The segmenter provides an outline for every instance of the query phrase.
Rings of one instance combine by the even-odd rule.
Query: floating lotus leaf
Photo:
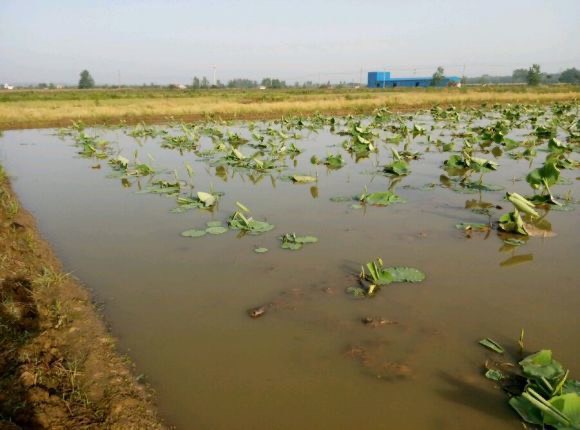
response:
[[[374,205],[379,206],[387,206],[396,203],[404,202],[404,200],[394,193],[390,191],[383,192],[379,192],[367,194],[366,193],[362,194],[359,198],[360,201],[366,204]]]
[[[461,222],[455,225],[456,228],[461,230],[468,231],[488,231],[490,228],[489,224]]]
[[[291,178],[293,182],[298,183],[309,183],[316,182],[317,180],[317,178],[312,176],[300,175],[293,175]]]
[[[346,292],[356,298],[364,298],[366,295],[366,293],[364,289],[359,287],[348,287],[346,290]]]
[[[212,227],[208,227],[206,230],[206,232],[213,235],[217,235],[222,234],[228,231],[228,228],[221,226],[216,226]]]
[[[415,268],[407,267],[390,267],[385,270],[392,276],[392,282],[412,282],[410,283],[420,282],[425,279],[425,274],[419,270]]]
[[[268,252],[268,248],[262,247],[257,247],[259,248],[255,248],[254,251],[255,252],[260,254]]]
[[[279,237],[282,243],[281,246],[284,249],[297,250],[302,248],[303,244],[315,243],[319,240],[313,236],[298,236],[294,233],[287,233]]]
[[[504,353],[504,348],[498,343],[492,339],[488,338],[486,338],[479,341],[479,343],[483,346],[497,353],[502,354]]]
[[[205,235],[206,234],[206,230],[192,229],[184,231],[181,234],[181,236],[186,237],[200,237]]]

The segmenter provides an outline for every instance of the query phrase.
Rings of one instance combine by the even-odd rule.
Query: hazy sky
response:
[[[467,76],[487,74],[511,74],[513,69],[539,63],[543,70],[552,72],[571,67],[580,68],[580,0],[375,0],[346,1],[296,0],[275,1],[255,0],[238,1],[234,0],[195,1],[175,0],[0,0],[0,82],[53,82],[76,83],[81,69],[88,69],[98,83],[117,83],[120,74],[121,83],[190,83],[193,76],[212,76],[212,67],[216,64],[217,78],[224,82],[235,77],[259,79],[265,76],[279,77],[291,83],[304,80],[323,81],[358,80],[361,66],[364,72],[383,69],[390,70],[396,75],[431,75],[438,65],[443,65],[447,74],[462,75],[464,64]]]

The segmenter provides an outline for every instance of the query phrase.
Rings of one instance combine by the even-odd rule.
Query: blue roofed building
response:
[[[432,85],[433,77],[409,77],[395,78],[391,77],[391,73],[388,71],[380,71],[376,72],[368,72],[368,88],[384,88],[407,87],[428,87]],[[437,86],[442,87],[446,87],[450,86],[459,87],[461,86],[461,78],[454,76],[445,76],[439,83]]]

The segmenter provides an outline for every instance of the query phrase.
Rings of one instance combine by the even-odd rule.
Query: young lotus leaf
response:
[[[262,247],[257,247],[259,248],[254,248],[254,252],[258,253],[259,254],[265,253],[268,252],[268,248]]]
[[[528,235],[528,233],[521,217],[517,209],[513,210],[515,211],[502,215],[499,220],[499,228],[504,231],[510,233],[520,234],[526,236]]]
[[[557,183],[560,176],[560,172],[554,163],[545,163],[542,167],[534,169],[526,176],[526,180],[530,185],[533,189],[538,189],[542,187],[548,187],[553,185]]]
[[[497,170],[498,164],[492,160],[488,160],[481,158],[471,157],[471,163],[470,167],[477,172],[486,172],[494,170]]]
[[[293,182],[298,183],[309,183],[316,182],[317,180],[317,178],[312,176],[300,175],[293,175],[291,178]]]
[[[497,353],[502,354],[504,353],[504,348],[494,340],[489,338],[486,338],[479,341],[479,343],[483,346]]]
[[[461,230],[468,231],[482,231],[484,232],[489,230],[490,228],[489,224],[477,223],[472,223],[462,222],[460,223],[455,225],[456,228]]]
[[[326,165],[328,168],[333,169],[338,169],[344,166],[345,163],[341,154],[337,154],[335,155],[329,155],[322,164]]]
[[[282,242],[281,247],[284,249],[297,250],[302,248],[303,244],[315,243],[319,240],[313,236],[298,236],[294,233],[287,233],[279,238]]]
[[[549,380],[557,379],[563,376],[565,372],[561,364],[555,360],[552,359],[552,350],[542,350],[527,357],[519,363],[522,368],[523,373],[528,377],[533,378],[541,378],[543,377]]]
[[[556,414],[544,414],[544,423],[552,426],[558,429],[580,429],[580,395],[573,393],[569,393],[553,397],[549,401],[550,405],[563,416],[561,417]]]
[[[366,204],[374,205],[379,206],[386,206],[390,205],[394,203],[404,202],[404,200],[394,193],[390,191],[384,192],[368,193],[363,193],[359,198],[360,201]]]
[[[541,410],[539,409],[527,399],[523,396],[515,396],[511,398],[510,397],[509,402],[510,406],[516,411],[525,422],[532,424],[539,425],[543,425],[543,418]]]
[[[203,203],[205,207],[210,207],[214,205],[217,201],[217,199],[215,195],[205,192],[200,192],[202,191],[196,193],[199,200]]]
[[[181,234],[181,236],[186,237],[200,237],[205,235],[206,234],[206,230],[192,229],[184,231]]]
[[[181,188],[179,182],[170,182],[163,180],[159,180],[152,183],[152,185],[148,187],[144,190],[139,192],[140,193],[165,194],[166,195],[174,195],[179,193]]]
[[[511,193],[507,192],[506,195],[507,199],[520,211],[530,215],[533,217],[539,217],[539,215],[534,208],[534,204],[519,194],[517,193]]]
[[[218,227],[223,226],[223,223],[220,221],[209,221],[206,223],[207,227]]]
[[[228,231],[228,228],[221,226],[215,226],[211,227],[206,228],[206,232],[213,235],[217,235],[222,234]]]
[[[572,147],[563,143],[557,139],[555,138],[550,138],[548,142],[548,150],[551,152],[555,152],[572,151]]]
[[[492,380],[497,381],[499,381],[505,378],[505,376],[501,371],[493,369],[489,369],[485,374],[485,377]]]
[[[378,258],[376,261],[372,261],[366,264],[369,274],[366,273],[363,266],[360,275],[359,275],[361,279],[365,279],[370,282],[377,285],[385,285],[390,284],[393,280],[393,276],[389,271],[384,268],[382,259]]]
[[[402,176],[407,175],[410,173],[410,169],[408,164],[405,161],[401,160],[397,160],[390,164],[385,166],[383,170],[386,173],[392,174],[398,176]]]
[[[275,227],[273,225],[263,221],[259,221],[255,220],[251,217],[247,217],[241,212],[237,211],[229,218],[231,219],[227,222],[232,229],[245,231],[251,234],[260,234],[271,230]]]

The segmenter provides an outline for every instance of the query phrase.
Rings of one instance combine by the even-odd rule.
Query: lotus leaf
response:
[[[317,178],[312,176],[300,175],[293,175],[291,178],[293,182],[298,183],[309,183],[316,182],[317,180]]]
[[[500,354],[504,354],[504,348],[495,341],[494,340],[489,338],[486,338],[479,341],[479,343],[483,346],[491,350]]]
[[[303,244],[315,243],[319,240],[313,236],[298,236],[294,233],[287,233],[279,237],[282,243],[281,246],[284,249],[297,250],[302,248]]]
[[[553,426],[557,429],[580,429],[580,396],[576,393],[569,393],[553,397],[549,401],[550,405],[566,418],[570,421],[564,424],[562,419],[558,419],[552,414],[544,414],[544,423]]]
[[[189,230],[183,231],[181,234],[181,236],[186,237],[200,237],[205,235],[206,234],[206,230],[191,229]]]
[[[491,228],[488,224],[478,223],[474,223],[462,222],[460,223],[455,225],[456,228],[461,230],[468,231],[487,231]]]
[[[563,376],[565,372],[561,364],[555,360],[552,359],[552,350],[542,350],[527,357],[519,363],[522,368],[523,373],[530,378],[539,378],[543,377],[550,380],[557,379]]]
[[[221,226],[214,226],[212,227],[208,227],[206,230],[207,233],[214,235],[222,234],[228,231],[228,228]]]
[[[390,191],[383,192],[377,192],[368,194],[364,193],[359,198],[360,201],[366,204],[374,205],[379,206],[386,206],[390,205],[394,203],[404,202],[404,200],[394,193]]]
[[[384,168],[384,172],[399,176],[401,176],[406,175],[410,173],[410,170],[408,165],[405,161],[401,160],[397,160],[390,164],[385,166]]]
[[[501,371],[493,369],[489,369],[485,374],[485,377],[492,380],[497,381],[499,381],[505,378],[505,376]]]
[[[386,269],[390,274],[392,278],[392,282],[409,282],[414,283],[423,281],[425,278],[425,274],[419,270],[415,268],[407,267],[391,267]]]

